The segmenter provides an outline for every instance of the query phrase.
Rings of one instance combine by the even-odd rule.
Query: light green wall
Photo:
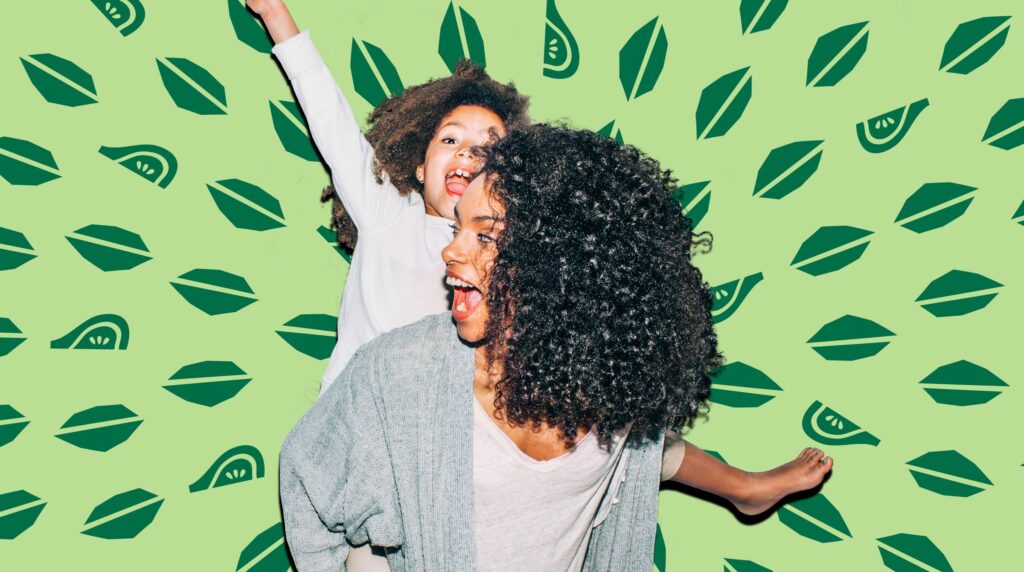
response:
[[[1014,0],[964,2],[791,0],[771,29],[743,35],[739,0],[597,2],[558,0],[557,7],[579,45],[579,68],[566,80],[543,77],[545,1],[460,3],[479,26],[490,73],[532,95],[532,117],[598,129],[614,119],[624,138],[673,168],[683,184],[709,180],[710,204],[698,228],[714,232],[714,250],[695,259],[712,286],[761,272],[763,277],[718,331],[728,361],[746,363],[767,375],[782,391],[745,391],[774,396],[756,408],[718,404],[688,437],[746,470],[768,469],[809,445],[823,446],[837,464],[823,491],[850,533],[826,544],[801,536],[774,515],[753,526],[719,506],[673,491],[662,492],[660,523],[667,542],[667,570],[719,570],[727,558],[752,561],[774,570],[883,570],[877,539],[901,533],[926,536],[955,570],[1016,569],[1023,470],[1019,349],[1024,229],[1020,225],[1024,147],[1001,149],[982,141],[990,122],[1024,130],[1022,103],[996,114],[1008,101],[1024,97],[1022,7]],[[6,8],[7,32],[0,36],[1,136],[28,141],[50,152],[55,163],[7,138],[0,147],[3,176],[60,176],[36,186],[0,182],[0,229],[0,268],[34,257],[0,276],[0,407],[0,437],[18,435],[0,447],[0,533],[24,529],[14,540],[0,540],[0,561],[33,570],[232,570],[249,541],[279,521],[276,494],[277,450],[286,432],[314,399],[325,362],[298,352],[275,332],[299,314],[335,315],[348,265],[316,231],[330,215],[316,199],[328,178],[322,166],[285,151],[268,103],[293,98],[273,59],[238,40],[229,15],[229,1],[145,1],[145,17],[138,29],[123,37],[88,0],[61,2],[24,2]],[[407,86],[448,72],[436,49],[447,2],[291,1],[292,14],[313,37],[360,118],[372,108],[353,89],[349,56],[353,37],[382,48]],[[798,189],[778,200],[752,197],[758,172],[771,150],[792,142],[823,140],[819,167]],[[828,361],[806,343],[821,327],[847,314],[871,320],[895,334],[877,355],[854,361]],[[751,100],[724,136],[698,141],[695,115],[702,90],[724,74],[750,66]],[[183,400],[163,388],[182,366],[212,360],[234,362],[252,380],[233,397],[210,407]],[[202,115],[177,107],[161,78],[157,58],[187,58],[210,73],[226,90],[226,114]],[[151,259],[131,269],[103,272],[74,249],[66,236],[89,225],[110,225],[141,235]],[[953,269],[974,273],[1000,283],[990,304],[965,316],[935,317],[915,301],[930,283]],[[129,541],[82,535],[93,509],[113,496],[139,487],[163,500],[151,523]],[[991,402],[966,406],[936,403],[919,383],[937,368],[960,360],[974,362],[1007,384]],[[244,277],[257,300],[236,312],[208,316],[169,284],[192,269],[216,269]],[[939,71],[944,46],[961,23],[990,16],[1011,16],[1004,46],[968,74]],[[836,271],[814,277],[790,265],[801,245],[821,227],[848,226],[871,231],[863,256]],[[117,403],[143,420],[129,438],[105,452],[84,449],[54,437],[74,413]],[[945,182],[975,187],[965,213],[939,228],[918,234],[894,222],[907,199],[924,184]],[[664,68],[652,90],[628,101],[619,82],[619,50],[654,17],[667,40]],[[279,200],[283,227],[260,231],[238,228],[218,209],[206,184],[240,178]],[[866,20],[866,51],[834,87],[805,86],[808,60],[820,35]],[[929,452],[951,450],[970,460],[992,484],[968,498],[943,495],[918,485],[906,464]],[[926,97],[929,102],[901,143],[884,153],[868,153],[858,141],[855,124]],[[50,343],[100,314],[117,314],[130,326],[127,350],[106,351],[51,349]],[[160,145],[177,157],[178,172],[165,189],[118,165],[97,150],[141,144]],[[195,492],[188,490],[223,453],[242,444],[256,447],[265,463],[264,478]],[[36,88],[21,60],[35,54],[59,55],[92,75],[96,103],[71,107],[45,100],[87,92],[35,71]],[[818,400],[881,441],[871,444],[823,445],[804,432],[801,418]],[[962,483],[970,467],[943,456],[926,458],[945,480]],[[102,529],[124,534],[143,525],[129,514]],[[902,549],[942,569],[915,538]],[[280,552],[270,551],[251,561],[274,571]],[[820,497],[801,508],[841,530],[835,516],[814,515]],[[83,437],[95,447],[118,440],[101,432]],[[969,34],[951,40],[956,49],[971,45]],[[999,31],[976,52],[993,51]],[[140,497],[140,516],[156,505]],[[962,387],[985,377],[953,378]],[[102,265],[113,259],[107,251],[93,256]],[[799,531],[821,530],[795,518]],[[955,281],[953,291],[978,287]]]

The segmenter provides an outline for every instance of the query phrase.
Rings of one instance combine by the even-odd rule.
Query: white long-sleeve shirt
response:
[[[306,118],[312,138],[329,168],[335,189],[358,230],[358,245],[354,253],[343,293],[338,322],[338,338],[322,381],[321,394],[333,383],[358,348],[384,332],[412,323],[428,315],[446,311],[449,305],[448,290],[444,283],[445,268],[440,251],[451,241],[452,233],[448,219],[426,214],[422,198],[417,192],[403,197],[386,176],[382,184],[377,182],[373,171],[374,151],[364,136],[348,102],[312,42],[307,30],[274,46],[272,51],[284,69]]]

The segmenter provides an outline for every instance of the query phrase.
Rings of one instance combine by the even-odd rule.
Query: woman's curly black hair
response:
[[[653,437],[660,430],[689,427],[706,408],[710,387],[709,370],[722,365],[711,315],[712,293],[691,260],[691,247],[708,240],[694,241],[690,223],[671,196],[676,180],[655,161],[637,149],[587,131],[540,124],[517,130],[481,149],[485,162],[482,172],[492,181],[491,198],[504,208],[504,226],[496,241],[497,254],[488,279],[487,355],[497,377],[495,406],[511,424],[539,427],[542,422],[561,430],[568,445],[577,438],[577,428],[595,426],[601,442],[607,443],[613,433],[631,424],[631,432]]]
[[[528,125],[528,96],[519,93],[512,83],[500,83],[491,78],[484,69],[470,60],[461,60],[451,76],[431,80],[422,84],[405,88],[402,94],[387,99],[371,112],[368,119],[369,129],[365,134],[375,153],[374,173],[380,183],[386,175],[403,196],[424,190],[422,184],[416,179],[415,170],[423,161],[427,147],[443,118],[456,108],[463,105],[472,105],[486,108],[499,116],[507,129]],[[340,244],[354,251],[357,240],[356,228],[334,191],[331,185],[322,191],[321,202],[332,201],[332,227],[336,230]]]

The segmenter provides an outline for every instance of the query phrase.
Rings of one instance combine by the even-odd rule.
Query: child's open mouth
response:
[[[464,168],[456,168],[447,173],[445,179],[445,189],[448,194],[456,198],[461,197],[468,185],[475,175],[474,171]]]
[[[452,315],[456,321],[463,321],[469,318],[483,300],[483,296],[479,289],[473,285],[459,278],[453,274],[449,273],[446,280],[447,284],[454,288],[454,296],[452,308]]]

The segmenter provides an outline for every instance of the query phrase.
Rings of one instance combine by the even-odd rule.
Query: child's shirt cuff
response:
[[[294,80],[307,70],[323,65],[323,60],[311,40],[309,29],[273,46],[272,52],[281,64],[290,81]]]

